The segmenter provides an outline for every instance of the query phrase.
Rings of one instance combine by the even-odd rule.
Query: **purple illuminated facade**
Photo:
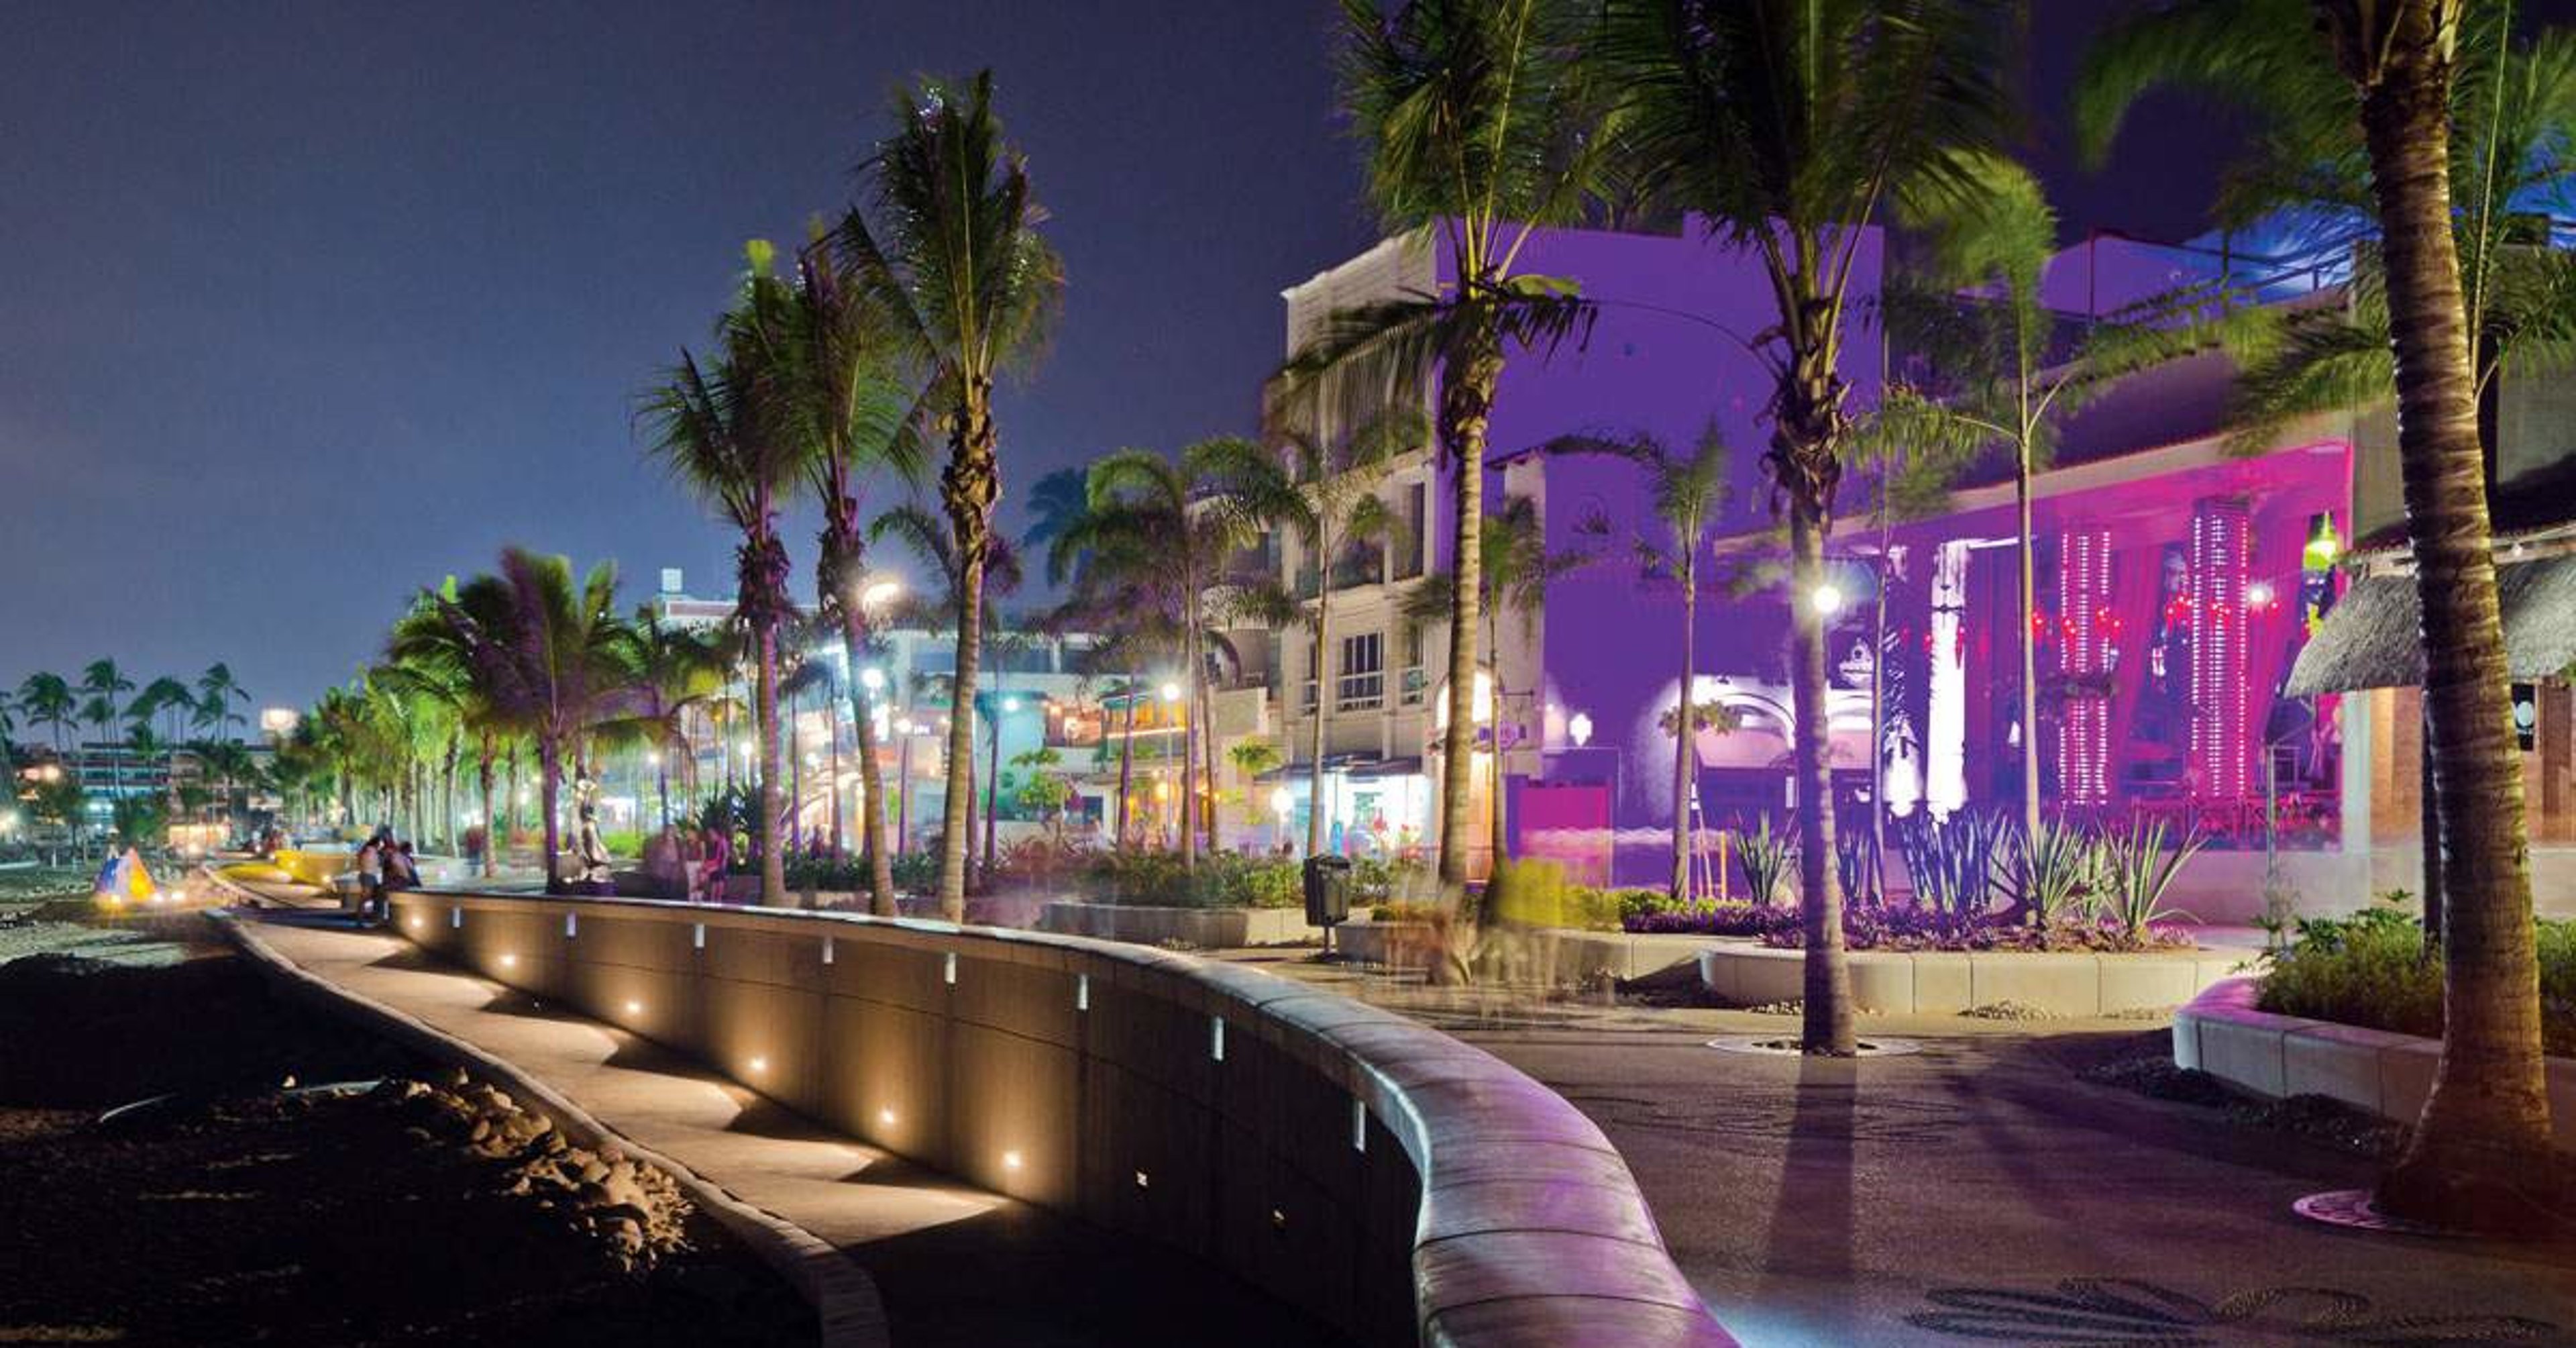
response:
[[[2012,488],[1999,472],[1970,473],[1940,516],[1881,527],[1865,480],[1849,479],[1828,554],[1844,604],[1828,629],[1836,803],[1850,831],[1916,814],[2015,809],[2027,736],[2037,736],[2042,805],[2052,816],[2162,816],[2213,841],[2180,888],[2215,921],[2259,912],[2266,884],[2303,866],[2317,907],[2350,907],[2414,864],[2384,788],[2394,728],[2372,724],[2371,699],[2284,692],[2295,656],[2345,582],[2310,539],[2365,536],[2396,517],[2392,430],[2384,408],[2299,422],[2251,456],[2227,445],[2224,357],[2187,357],[2129,380],[2064,427],[2057,466],[2034,477],[2035,621],[2019,622]],[[1486,471],[1489,510],[1519,496],[1535,502],[1552,549],[1604,558],[1552,583],[1538,612],[1496,621],[1491,747],[1500,744],[1514,852],[1558,857],[1590,881],[1660,885],[1670,874],[1673,742],[1660,725],[1679,700],[1679,599],[1670,582],[1640,577],[1627,536],[1657,533],[1639,473],[1620,459],[1538,453],[1564,433],[1649,434],[1680,451],[1712,428],[1735,448],[1734,496],[1711,569],[1721,575],[1776,555],[1761,468],[1769,376],[1742,343],[1771,323],[1771,296],[1756,264],[1698,237],[1543,230],[1522,253],[1527,270],[1575,278],[1600,312],[1588,339],[1547,356],[1515,352],[1497,395]],[[1397,617],[1410,578],[1444,569],[1451,551],[1447,470],[1421,452],[1387,488],[1418,521],[1417,550],[1337,587],[1325,670],[1310,669],[1303,632],[1243,635],[1269,644],[1269,688],[1334,690],[1271,698],[1264,725],[1282,733],[1301,825],[1309,715],[1326,716],[1329,815],[1342,851],[1427,843],[1440,770],[1436,733],[1446,629]],[[1694,700],[1727,702],[1739,726],[1695,737],[1697,828],[1715,832],[1789,811],[1786,600],[1775,574],[1750,588],[1714,583],[1701,595]],[[2212,254],[2104,237],[2062,254],[2043,284],[2052,307],[2099,314],[2213,272]],[[1287,292],[1291,351],[1331,309],[1446,281],[1439,245],[1390,243]],[[1876,333],[1860,322],[1844,345],[1854,410],[1870,407],[1881,383]],[[2260,298],[2298,300],[2337,279],[2311,266],[2253,278]],[[2019,724],[2021,641],[2036,642],[2038,725]],[[1873,238],[1854,279],[1855,316],[1869,313],[1883,259]],[[1476,812],[1483,835],[1490,759],[1479,752]]]

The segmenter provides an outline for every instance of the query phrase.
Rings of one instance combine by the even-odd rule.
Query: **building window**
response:
[[[1400,702],[1406,706],[1422,705],[1428,680],[1424,668],[1424,625],[1412,622],[1404,628],[1402,646],[1403,660],[1400,677]]]
[[[1383,664],[1382,633],[1367,633],[1344,637],[1341,642],[1340,673],[1337,683],[1336,707],[1340,710],[1370,709],[1381,705],[1383,693]]]
[[[1397,541],[1394,574],[1397,579],[1412,579],[1424,573],[1422,560],[1426,546],[1426,483],[1416,482],[1404,487],[1401,515],[1405,528],[1405,537]]]
[[[1304,677],[1302,681],[1301,709],[1304,714],[1312,715],[1316,712],[1318,698],[1317,645],[1311,639],[1300,642],[1303,652]]]

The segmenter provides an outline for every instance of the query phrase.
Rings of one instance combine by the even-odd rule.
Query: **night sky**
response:
[[[1281,355],[1279,290],[1361,249],[1375,236],[1332,99],[1325,0],[1021,4],[641,4],[15,4],[0,18],[0,686],[109,654],[140,681],[226,659],[262,704],[303,703],[366,660],[411,590],[488,565],[507,542],[619,562],[636,597],[663,566],[685,567],[693,593],[727,591],[729,539],[641,457],[629,423],[634,394],[724,305],[744,238],[801,239],[806,219],[850,199],[850,169],[884,127],[887,92],[908,73],[994,67],[1007,128],[1026,153],[1070,282],[1049,360],[1001,406],[1008,528],[1021,527],[1016,497],[1040,473],[1124,444],[1161,448],[1250,426],[1259,380]],[[2097,224],[2158,238],[2196,232],[2226,119],[2164,99],[2103,176],[2078,175],[2044,131],[2033,142],[2074,238]],[[2030,84],[2052,109],[2095,5],[2042,0]],[[804,593],[812,522],[791,520]]]

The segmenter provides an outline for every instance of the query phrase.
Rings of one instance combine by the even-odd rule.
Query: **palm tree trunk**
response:
[[[2433,1087],[2406,1152],[2380,1183],[2377,1200],[2394,1215],[2461,1226],[2532,1230],[2550,1221],[2535,1178],[2547,1174],[2551,1134],[2542,1055],[2533,900],[2527,863],[2522,777],[2510,726],[2508,688],[2471,365],[2446,179],[2449,58],[2439,45],[2431,0],[2414,0],[2385,20],[2394,26],[2375,79],[2363,88],[2361,111],[2382,231],[2398,389],[2400,458],[2419,596],[2443,858],[2445,1035]]]
[[[1689,554],[1694,550],[1695,537],[1682,540],[1686,553],[1678,572],[1682,588],[1682,641],[1680,675],[1680,700],[1676,708],[1675,755],[1672,771],[1674,799],[1674,834],[1670,896],[1677,905],[1693,902],[1690,880],[1692,763],[1695,752],[1695,562]]]
[[[1178,820],[1180,830],[1185,872],[1194,870],[1198,853],[1197,776],[1196,762],[1197,738],[1200,731],[1194,706],[1198,675],[1198,635],[1195,629],[1196,605],[1185,600],[1183,611],[1182,657],[1185,664],[1182,707],[1183,729]]]
[[[500,836],[494,811],[494,770],[492,737],[487,733],[483,736],[478,761],[478,782],[480,791],[481,815],[486,832],[486,842],[481,871],[487,880],[496,874],[497,843]]]
[[[851,694],[858,745],[862,793],[860,825],[863,851],[869,857],[870,910],[878,916],[897,916],[883,798],[883,775],[878,761],[871,706],[863,680],[858,677],[866,641],[861,616],[844,607],[842,633],[846,661],[851,672]]]
[[[784,872],[782,817],[784,808],[778,729],[778,643],[775,622],[760,622],[755,633],[757,660],[755,699],[755,729],[758,739],[758,846],[762,905],[783,908],[787,897]]]
[[[1805,944],[1802,1041],[1808,1053],[1848,1057],[1857,1051],[1843,923],[1843,901],[1834,864],[1834,817],[1831,781],[1824,615],[1812,599],[1824,579],[1823,553],[1826,524],[1821,502],[1793,497],[1790,501],[1792,632],[1790,660],[1794,718],[1793,771],[1798,824],[1800,892]]]
[[[1474,742],[1473,693],[1478,661],[1477,639],[1480,602],[1483,460],[1493,394],[1502,368],[1500,341],[1489,323],[1469,337],[1457,357],[1443,362],[1442,429],[1455,479],[1454,519],[1449,664],[1449,723],[1445,731],[1437,876],[1444,888],[1464,885],[1467,878],[1468,825]],[[1321,588],[1330,588],[1329,564],[1321,577]]]
[[[2015,481],[2018,538],[2017,561],[2019,609],[2018,642],[2020,670],[2019,717],[2021,728],[2021,825],[2024,849],[2034,845],[2040,829],[2040,755],[2038,737],[2036,679],[2036,600],[2029,426],[2026,420],[2017,449]]]
[[[1328,578],[1319,574],[1313,664],[1317,693],[1316,705],[1310,717],[1310,790],[1307,856],[1322,854],[1324,843],[1325,724],[1324,719],[1324,684],[1327,667],[1329,590]]]
[[[1117,817],[1113,824],[1113,848],[1123,851],[1126,847],[1130,817],[1129,805],[1132,774],[1132,754],[1136,715],[1137,677],[1131,674],[1128,681],[1125,714],[1125,732],[1121,740],[1117,794]]]
[[[560,746],[552,736],[541,736],[539,742],[540,778],[540,803],[543,811],[542,830],[546,892],[557,895],[565,892],[559,865],[560,838],[557,809],[560,777]]]

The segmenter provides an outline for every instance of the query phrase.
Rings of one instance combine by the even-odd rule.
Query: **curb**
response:
[[[513,1066],[400,1010],[333,985],[276,954],[239,916],[209,909],[207,919],[279,989],[341,1015],[352,1017],[431,1057],[497,1082],[515,1098],[531,1103],[584,1146],[613,1145],[628,1156],[666,1172],[695,1203],[785,1279],[816,1309],[821,1348],[890,1348],[890,1330],[878,1288],[865,1270],[825,1241],[791,1222],[750,1204],[668,1156],[631,1139],[564,1096]]]

